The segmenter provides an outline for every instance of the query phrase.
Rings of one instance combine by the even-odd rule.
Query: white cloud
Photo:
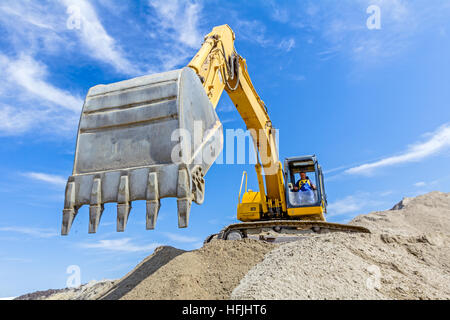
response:
[[[9,49],[14,49],[18,52],[26,51],[27,53],[36,52],[54,53],[68,46],[64,36],[57,26],[64,26],[66,16],[62,12],[58,12],[60,7],[53,2],[45,1],[4,0],[0,6],[0,24],[5,28],[6,32],[1,35],[5,38],[9,40]]]
[[[159,43],[157,49],[152,54],[161,62],[159,67],[155,67],[156,71],[165,71],[173,69],[192,57],[195,52],[200,48],[203,38],[205,32],[200,29],[200,22],[203,7],[200,1],[162,0],[152,0],[148,2],[153,11],[150,17],[150,21],[152,25],[152,29],[157,30],[157,34],[153,32],[148,35],[152,38],[159,38]]]
[[[139,73],[138,69],[128,60],[124,56],[123,52],[114,39],[109,35],[100,21],[94,8],[87,0],[63,0],[64,3],[67,8],[74,7],[79,8],[81,21],[80,22],[80,30],[72,30],[79,35],[81,42],[85,47],[86,52],[98,60],[111,64],[116,70],[125,74],[135,74]]]
[[[449,175],[445,176],[446,175],[442,176],[441,174],[440,178],[429,181],[419,181],[413,184],[416,187],[420,189],[422,193],[435,190],[440,188],[439,187],[440,183],[449,179],[450,177]]]
[[[45,29],[54,30],[54,27],[50,24],[42,19],[42,18],[38,13],[38,4],[36,5],[33,3],[27,3],[30,5],[25,9],[17,5],[17,1],[9,2],[6,4],[1,5],[0,9],[5,15],[2,16],[2,20],[5,20],[7,14],[17,20],[18,19],[23,21],[36,27]]]
[[[0,132],[3,132],[5,134],[19,134],[25,132],[30,129],[35,120],[36,114],[26,111],[7,105],[0,104]]]
[[[56,87],[46,80],[48,74],[46,65],[39,62],[29,55],[23,54],[16,59],[10,58],[0,53],[0,72],[6,77],[2,84],[4,91],[2,94],[2,101],[14,101],[14,105],[7,103],[0,103],[0,133],[8,135],[20,134],[29,131],[38,127],[48,130],[52,128],[61,133],[70,130],[74,130],[84,101],[78,96],[72,94],[68,91]]]
[[[18,233],[31,236],[38,238],[49,238],[58,235],[57,231],[52,229],[37,228],[23,227],[17,227],[13,226],[11,227],[0,227],[0,231],[5,232],[9,232]]]
[[[8,37],[11,47],[18,52],[26,52],[32,55],[41,53],[66,54],[74,52],[91,57],[106,64],[113,66],[116,71],[126,74],[137,74],[141,71],[126,58],[123,51],[115,39],[110,36],[101,22],[93,5],[87,0],[39,1],[16,0],[12,1],[6,0],[6,4],[0,5],[0,22],[7,31],[5,37]],[[76,8],[79,13],[80,28],[67,28],[67,22],[74,18],[79,18],[68,8]]]
[[[170,38],[188,46],[192,48],[198,48],[202,40],[202,35],[199,29],[199,22],[202,6],[199,1],[163,0],[153,0],[148,3],[154,8],[159,19],[159,24],[165,32],[169,32]]]
[[[228,103],[226,104],[222,103],[221,105],[220,102],[218,108],[217,106],[217,111],[220,112],[227,113],[236,111],[236,107],[232,104]]]
[[[399,21],[404,21],[408,18],[412,18],[410,10],[412,10],[408,6],[408,1],[402,0],[360,0],[360,2],[366,6],[375,5],[379,6],[382,11],[383,11],[383,15],[389,16],[392,20]]]
[[[357,166],[346,170],[345,173],[352,174],[370,174],[376,169],[384,167],[422,160],[427,157],[431,156],[450,148],[450,124],[446,124],[437,129],[433,134],[427,134],[431,137],[426,141],[417,143],[411,146],[404,152],[399,155],[385,158],[378,161]]]
[[[289,18],[289,10],[280,6],[280,3],[273,0],[271,0],[266,2],[266,5],[268,5],[270,11],[270,15],[273,20],[279,22],[284,23],[288,22]]]
[[[65,108],[75,112],[79,112],[83,104],[83,99],[74,96],[66,91],[55,87],[44,80],[47,75],[47,71],[46,66],[38,62],[28,55],[22,55],[16,60],[10,60],[5,57],[2,58],[7,60],[7,65],[3,66],[10,81],[21,87],[29,93],[40,99],[48,101],[63,108]]]
[[[417,18],[411,4],[404,1],[390,0],[386,1],[382,0],[362,0],[355,2],[348,2],[338,9],[340,14],[335,14],[325,8],[321,8],[320,13],[321,20],[319,24],[323,38],[329,43],[329,51],[331,55],[323,56],[324,60],[338,53],[343,53],[362,63],[378,62],[380,58],[389,58],[403,51],[408,47],[410,38],[415,35],[415,31],[417,27]],[[381,21],[381,30],[370,30],[367,28],[366,21],[370,16],[366,11],[370,5],[376,5],[380,7]]]
[[[234,12],[234,17],[236,29],[236,40],[241,41],[246,41],[255,43],[260,46],[264,48],[268,48],[269,47],[273,48],[278,49],[284,52],[289,52],[295,47],[296,43],[295,39],[292,37],[283,37],[280,39],[279,35],[272,34],[270,30],[268,31],[265,24],[257,20],[247,20],[240,18],[238,14]]]
[[[345,1],[323,1],[305,0],[294,2],[277,3],[271,9],[272,18],[277,21],[285,23],[294,28],[302,29],[298,36],[310,43],[314,42],[320,46],[320,59],[327,60],[339,54],[345,55],[362,64],[373,64],[406,52],[417,35],[424,30],[432,30],[447,22],[450,7],[447,0],[439,0],[426,2],[401,0],[367,0]],[[366,22],[370,15],[366,11],[370,5],[378,5],[381,10],[381,30],[371,30],[367,28]]]
[[[96,249],[100,249],[109,251],[128,252],[133,252],[152,251],[157,247],[161,245],[157,243],[153,243],[144,245],[133,244],[131,238],[122,238],[124,239],[110,240],[100,240],[94,243],[83,243],[79,245],[84,248]]]
[[[22,174],[32,179],[44,182],[58,186],[65,186],[66,184],[67,179],[61,176],[49,174],[34,172],[27,172]]]
[[[251,20],[239,19],[239,17],[236,17],[236,30],[237,40],[243,40],[255,43],[263,47],[267,47],[273,43],[272,39],[267,35],[266,26],[258,20]]]
[[[296,43],[294,39],[292,38],[288,38],[290,39],[284,39],[280,42],[279,47],[281,49],[284,51],[288,52],[292,50],[295,46]]]
[[[164,235],[168,238],[173,241],[180,242],[189,242],[187,243],[199,242],[199,239],[195,237],[186,236],[178,234],[168,232],[164,232]]]
[[[329,216],[332,216],[344,214],[358,211],[364,207],[364,203],[358,199],[354,196],[348,196],[344,198],[336,201],[329,204],[327,208],[328,212],[330,212]]]
[[[348,218],[356,214],[367,213],[361,211],[375,210],[379,210],[381,206],[387,205],[384,199],[385,197],[390,195],[392,193],[389,191],[382,192],[374,192],[370,193],[366,192],[358,192],[352,195],[347,196],[343,198],[330,203],[327,207],[328,214],[327,215],[328,218]]]

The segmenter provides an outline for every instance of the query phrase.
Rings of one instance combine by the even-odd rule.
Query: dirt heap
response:
[[[350,224],[362,225],[368,227],[372,232],[410,236],[425,234],[435,237],[447,237],[450,232],[450,193],[444,193],[436,191],[413,198],[404,198],[390,210],[372,213],[358,216],[351,221]]]
[[[43,291],[38,291],[20,296],[15,298],[14,300],[92,300],[97,298],[99,294],[103,293],[110,288],[114,284],[115,280],[105,280],[97,281],[93,280],[88,283],[82,285],[76,288],[52,289],[47,290]]]
[[[119,281],[107,292],[100,299],[228,299],[233,289],[252,267],[263,260],[265,254],[274,249],[273,245],[254,240],[243,240],[241,241],[216,241],[209,243],[197,250],[186,252],[170,247],[159,247],[155,252]]]
[[[356,217],[351,223],[368,227],[373,234],[350,234],[338,233],[316,236],[290,243],[282,244],[267,255],[264,260],[249,271],[232,293],[231,297],[235,299],[450,299],[450,194],[434,192],[415,198],[405,198],[391,210]]]
[[[352,234],[340,233],[318,234],[300,238],[293,242],[274,244],[248,239],[237,241],[214,241],[195,251],[185,251],[171,247],[160,247],[119,281],[88,285],[77,290],[69,289],[43,293],[41,298],[50,299],[227,299],[444,299],[450,299],[450,193],[433,192],[414,198],[405,198],[390,210],[361,215],[352,220],[351,224],[364,226],[372,230],[371,234]],[[32,294],[27,298],[38,299],[38,295]]]

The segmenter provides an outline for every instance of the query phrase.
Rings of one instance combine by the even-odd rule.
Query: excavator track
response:
[[[268,221],[243,222],[229,225],[223,229],[217,234],[210,235],[204,242],[207,243],[214,239],[229,240],[236,240],[244,238],[251,238],[256,236],[260,240],[271,242],[275,242],[276,238],[283,238],[282,235],[293,234],[298,238],[299,235],[314,234],[319,234],[333,232],[360,233],[371,233],[370,230],[364,227],[320,221],[298,220],[272,220]],[[265,235],[264,230],[269,230],[271,229],[281,236]],[[293,241],[293,237],[284,238],[288,241]]]

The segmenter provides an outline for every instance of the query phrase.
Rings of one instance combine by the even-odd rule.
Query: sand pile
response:
[[[104,292],[113,286],[115,281],[111,280],[105,280],[97,281],[93,280],[88,283],[80,286],[77,288],[53,289],[48,290],[44,291],[39,291],[17,297],[16,296],[15,300],[93,300],[99,297],[97,296]]]
[[[170,247],[161,247],[113,286],[113,288],[104,294],[102,299],[228,299],[233,289],[252,267],[263,260],[265,254],[272,250],[275,246],[255,240],[245,240],[241,241],[214,241],[197,250],[186,252]]]
[[[450,299],[450,194],[434,192],[411,199],[404,199],[391,210],[373,213],[355,218],[352,223],[368,227],[374,234],[348,234],[338,233],[316,236],[290,243],[282,244],[267,255],[264,260],[249,271],[232,293],[231,297],[235,299]]]
[[[413,198],[405,198],[397,204],[390,210],[362,215],[358,216],[349,223],[365,226],[373,232],[409,236],[425,234],[439,237],[440,236],[447,237],[450,233],[450,193],[433,192]]]
[[[227,299],[444,299],[450,299],[450,193],[433,192],[416,198],[405,198],[390,210],[358,216],[350,223],[368,227],[373,234],[358,234],[332,233],[300,238],[296,241],[279,244],[272,244],[250,239],[238,241],[214,241],[197,250],[185,251],[170,247],[160,247],[120,280],[88,285],[77,290],[67,289],[28,295],[30,299]]]
[[[100,281],[92,281],[75,289],[66,289],[61,291],[46,298],[46,300],[94,300],[98,298],[98,296],[110,288],[114,285],[115,281],[107,280]]]

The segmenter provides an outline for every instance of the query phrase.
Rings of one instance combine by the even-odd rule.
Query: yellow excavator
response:
[[[89,233],[96,233],[106,203],[117,203],[117,231],[124,231],[133,201],[146,200],[146,229],[154,229],[162,198],[177,197],[178,227],[187,228],[192,201],[200,205],[204,201],[205,183],[204,176],[221,152],[223,145],[222,125],[215,111],[223,91],[227,92],[246,125],[254,144],[257,161],[255,168],[258,180],[259,191],[247,190],[247,173],[243,173],[236,216],[241,223],[232,224],[207,239],[239,239],[256,235],[265,239],[261,234],[265,231],[293,233],[342,231],[347,232],[370,232],[362,227],[326,222],[325,217],[327,201],[325,192],[322,169],[315,156],[304,156],[285,159],[284,168],[278,157],[274,128],[265,105],[257,93],[249,77],[246,62],[236,51],[234,46],[235,34],[228,25],[213,27],[212,32],[205,36],[203,45],[187,66],[181,69],[132,79],[107,85],[97,85],[90,89],[85,100],[79,124],[73,172],[67,182],[63,212],[62,235],[67,235],[79,208],[84,205],[89,205]],[[296,178],[300,173],[309,174],[315,182],[313,190],[309,190],[310,197],[305,201],[299,198],[301,191],[297,189]]]

